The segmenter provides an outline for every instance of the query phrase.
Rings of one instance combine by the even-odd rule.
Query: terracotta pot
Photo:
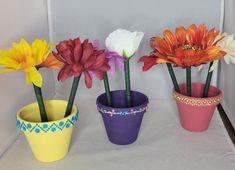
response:
[[[108,137],[111,142],[115,144],[122,145],[131,144],[137,139],[142,120],[143,116],[147,109],[148,99],[145,95],[136,91],[132,91],[132,101],[133,106],[129,108],[126,107],[125,92],[124,90],[119,90],[115,91],[111,91],[113,106],[111,107],[107,105],[106,94],[104,93],[100,95],[97,99],[97,108],[100,113],[102,116]]]
[[[220,102],[222,98],[222,94],[221,90],[216,87],[212,86],[210,86],[208,96],[207,98],[203,98],[201,97],[203,93],[204,85],[205,84],[197,83],[192,83],[191,89],[192,91],[192,97],[190,97],[186,96],[186,83],[178,85],[182,94],[177,93],[174,89],[173,92],[173,97],[175,98],[178,109],[180,122],[181,122],[182,127],[187,130],[194,132],[201,132],[207,130],[214,112],[216,107]]]

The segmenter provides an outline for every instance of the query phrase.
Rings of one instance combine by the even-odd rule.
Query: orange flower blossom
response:
[[[198,27],[194,24],[193,24],[187,28],[183,27],[183,26],[176,28],[174,35],[170,30],[165,30],[163,33],[163,38],[158,36],[151,38],[150,43],[153,50],[149,56],[144,56],[139,59],[139,62],[144,62],[143,71],[146,71],[156,64],[169,63],[173,64],[174,66],[185,67],[194,66],[198,66],[205,63],[220,59],[224,57],[226,53],[217,46],[217,42],[222,39],[216,40],[216,36],[220,33],[213,28],[208,30],[204,24],[199,25]]]

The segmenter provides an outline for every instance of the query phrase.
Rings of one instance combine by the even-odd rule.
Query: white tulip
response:
[[[109,51],[112,51],[117,53],[121,56],[125,58],[129,58],[133,56],[137,50],[144,35],[144,33],[142,32],[136,32],[138,31],[131,32],[127,30],[122,29],[118,29],[109,34],[105,41],[106,46]]]

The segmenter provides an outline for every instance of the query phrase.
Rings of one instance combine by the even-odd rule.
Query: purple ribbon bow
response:
[[[124,68],[124,64],[123,57],[121,56],[117,53],[113,51],[110,51],[106,50],[105,53],[107,59],[109,59],[109,64],[111,68],[110,68],[109,72],[112,76],[117,70],[121,70],[121,72]],[[94,40],[92,44],[93,44],[94,48],[98,50],[100,47],[100,45],[99,40]]]

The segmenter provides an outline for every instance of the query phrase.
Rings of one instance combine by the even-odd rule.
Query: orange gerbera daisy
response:
[[[154,65],[164,63],[170,63],[176,66],[185,67],[194,66],[198,66],[205,63],[220,59],[226,54],[225,52],[220,50],[220,48],[216,45],[219,40],[215,41],[217,36],[219,33],[213,28],[208,30],[204,24],[199,25],[198,27],[194,23],[188,28],[186,30],[183,26],[176,28],[174,35],[170,30],[165,30],[163,33],[163,38],[158,36],[151,38],[150,43],[153,50],[150,56],[145,56],[141,57],[139,61],[144,63],[143,71],[150,69]]]

